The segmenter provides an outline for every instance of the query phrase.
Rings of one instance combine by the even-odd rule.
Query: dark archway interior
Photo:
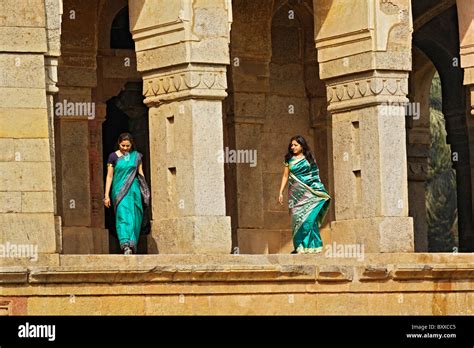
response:
[[[150,170],[148,108],[143,103],[144,98],[142,94],[142,81],[126,83],[121,92],[107,101],[106,118],[102,125],[103,157],[103,163],[104,183],[105,183],[107,172],[107,161],[110,154],[118,149],[117,140],[120,134],[124,132],[130,132],[134,139],[136,150],[143,154],[143,168],[146,179],[151,190]],[[128,5],[118,12],[113,21],[110,34],[110,48],[117,49],[126,49],[135,50],[135,44],[129,29],[129,22]],[[105,226],[109,231],[109,253],[121,253],[117,236],[115,221],[115,216],[113,210],[104,207]],[[138,243],[138,254],[147,254],[147,241],[146,234],[142,234]],[[144,217],[149,227],[151,216],[151,209],[147,209],[144,215]]]
[[[135,50],[135,43],[130,32],[129,25],[129,12],[128,5],[118,12],[112,23],[110,39],[110,48],[119,49],[131,49]]]
[[[413,34],[413,45],[420,49],[432,61],[439,73],[441,81],[443,103],[442,108],[446,123],[447,143],[451,145],[451,150],[457,161],[453,161],[453,167],[456,172],[458,218],[459,244],[459,251],[470,252],[474,251],[474,236],[472,225],[471,175],[468,130],[466,120],[466,91],[462,81],[464,72],[459,63],[459,50],[458,19],[456,6],[453,6],[446,11],[432,19]]]
[[[107,173],[107,159],[112,152],[117,150],[117,140],[120,134],[127,131],[133,135],[137,151],[143,154],[143,167],[145,176],[150,186],[150,165],[149,152],[147,107],[142,102],[143,99],[140,88],[135,88],[136,84],[129,83],[119,95],[108,100],[107,102],[106,119],[102,125],[104,182],[105,182]],[[115,224],[115,217],[113,209],[104,207],[105,223],[105,228],[109,229],[110,239],[109,248],[110,253],[120,253],[119,243],[118,243]],[[141,235],[138,245],[138,253],[146,254],[147,250],[146,235]],[[144,219],[151,219],[145,213]]]

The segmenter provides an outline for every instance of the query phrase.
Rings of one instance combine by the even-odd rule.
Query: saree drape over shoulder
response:
[[[140,186],[140,181],[137,174],[138,168],[142,161],[142,155],[136,151],[132,151],[128,154],[117,158],[115,164],[111,192],[111,197],[116,217],[116,228],[121,248],[128,246],[136,251],[137,244],[142,224],[143,214],[142,193],[148,194],[149,199],[149,192],[143,192],[144,188]]]
[[[293,242],[295,250],[299,253],[316,253],[322,251],[323,244],[320,235],[319,229],[323,223],[329,209],[330,203],[330,197],[319,177],[319,170],[316,163],[310,164],[305,157],[298,159],[293,157],[284,165],[289,167],[288,191],[289,201],[289,208],[293,233]]]

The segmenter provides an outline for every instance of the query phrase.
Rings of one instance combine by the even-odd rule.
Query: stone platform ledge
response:
[[[463,263],[474,263],[474,253],[365,253],[363,259],[352,258],[330,257],[325,256],[324,252],[320,254],[226,254],[222,255],[192,254],[159,254],[137,255],[101,254],[76,255],[68,254],[40,254],[38,260],[34,262],[24,258],[8,258],[0,259],[0,267],[21,266],[25,268],[60,266],[101,267],[107,266],[119,268],[124,267],[129,267],[167,265],[265,265],[280,265],[284,264],[303,265],[308,264],[323,265],[362,265],[378,263],[387,264],[397,264],[452,263],[456,264]]]
[[[469,282],[469,290],[474,283],[474,254],[430,253],[408,253],[380,254],[365,254],[363,260],[352,258],[334,258],[326,257],[322,254],[314,255],[290,255],[286,254],[254,255],[139,255],[132,256],[118,255],[59,255],[59,264],[53,262],[49,265],[38,265],[6,266],[0,267],[0,285],[27,284],[33,285],[52,284],[104,283],[165,283],[188,282],[259,282],[313,284],[385,283],[389,282],[424,281],[435,282],[444,281]]]
[[[345,258],[330,258],[323,255],[293,255],[283,254],[261,255],[149,255],[126,256],[120,255],[61,255],[50,264],[8,266],[0,265],[0,299],[10,315],[304,315],[474,315],[474,254],[402,254],[365,254],[364,260]]]

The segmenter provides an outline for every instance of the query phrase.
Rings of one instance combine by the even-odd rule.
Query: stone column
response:
[[[259,254],[269,252],[271,241],[275,236],[265,230],[264,218],[265,210],[264,188],[269,186],[268,179],[263,173],[263,152],[261,146],[264,136],[262,132],[265,121],[265,116],[267,97],[269,90],[270,65],[272,49],[271,44],[271,26],[273,11],[273,1],[260,1],[244,0],[234,5],[233,21],[231,36],[231,59],[230,74],[232,78],[232,97],[227,100],[232,111],[227,117],[228,124],[226,126],[231,136],[227,145],[230,150],[256,150],[257,156],[257,164],[254,168],[246,164],[227,163],[228,175],[233,177],[233,182],[228,184],[236,185],[229,194],[235,206],[233,210],[234,243],[238,248],[239,253]],[[251,42],[244,37],[253,37]],[[259,13],[259,16],[253,16],[254,13]]]
[[[62,234],[61,217],[58,213],[57,202],[57,188],[56,165],[56,154],[54,124],[54,97],[59,90],[56,85],[58,81],[58,60],[60,53],[61,18],[63,11],[62,4],[62,0],[45,0],[46,16],[46,30],[48,45],[48,51],[45,57],[45,70],[48,116],[48,122],[52,176],[53,192],[53,201],[55,220],[56,237],[59,250],[62,250]]]
[[[48,103],[47,90],[51,92],[50,85],[45,76],[46,65],[54,66],[50,59],[44,59],[49,49],[48,44],[47,28],[50,24],[47,18],[44,0],[35,0],[27,2],[20,2],[12,0],[3,0],[0,9],[0,94],[0,145],[2,149],[0,156],[0,244],[11,251],[10,246],[29,245],[33,261],[37,255],[55,253],[59,251],[55,230],[52,176],[52,165],[50,135],[48,125]]]
[[[90,232],[91,220],[91,180],[89,156],[89,135],[88,116],[77,112],[76,105],[82,104],[91,106],[90,88],[74,88],[61,86],[56,101],[55,118],[57,157],[58,193],[58,203],[59,211],[62,217],[63,233],[63,253],[69,254],[84,253],[93,253],[91,241],[92,237]],[[59,105],[67,106],[60,110]],[[67,105],[72,106],[68,111]]]
[[[469,136],[470,159],[471,169],[470,167],[471,178],[471,182],[474,182],[474,48],[474,32],[472,24],[474,20],[474,8],[471,0],[456,0],[459,26],[460,48],[461,67],[464,68],[464,85],[468,86],[468,92],[467,101],[468,109],[466,113]],[[465,245],[461,251],[474,251],[474,231],[471,231],[463,236],[464,240],[459,242]],[[474,201],[474,184],[471,189],[471,200]],[[472,215],[474,218],[474,204],[472,204]],[[474,220],[470,225],[474,227]]]
[[[226,66],[229,62],[228,46],[231,15],[230,1],[218,0],[174,1],[153,0],[147,1],[129,0],[130,26],[136,45],[138,69],[143,76],[144,103],[149,106],[151,173],[153,208],[152,244],[157,243],[150,251],[165,253],[191,253],[226,254],[231,252],[231,235],[230,218],[225,215],[224,168],[218,157],[219,150],[223,149],[222,101],[226,95]]]
[[[407,142],[408,172],[409,215],[414,218],[414,235],[415,251],[420,252],[428,252],[429,247],[428,242],[428,228],[426,198],[426,183],[428,171],[429,151],[431,142],[430,127],[430,90],[432,83],[433,77],[436,72],[434,65],[419,49],[413,48],[413,71],[410,76],[410,93],[409,98],[411,102],[416,103],[419,107],[419,115],[411,115],[406,118]]]
[[[333,241],[337,243],[362,243],[366,252],[412,252],[414,247],[412,218],[408,217],[407,163],[405,136],[405,107],[399,104],[408,102],[408,73],[411,69],[411,6],[409,0],[397,0],[391,1],[375,0],[364,2],[356,0],[319,0],[313,2],[317,13],[315,34],[321,78],[327,81],[328,110],[331,114],[332,127],[335,219],[331,224]]]
[[[96,152],[99,151],[97,142],[101,142],[100,136],[97,132],[98,125],[95,117],[105,110],[96,107],[93,90],[97,85],[97,30],[98,2],[85,3],[69,0],[64,0],[64,11],[61,40],[61,59],[58,66],[59,78],[58,84],[59,90],[56,100],[55,109],[57,147],[58,203],[63,221],[63,253],[86,254],[103,253],[108,251],[106,230],[96,225],[101,222],[97,215],[99,207],[97,206],[98,192],[97,186],[103,177],[97,177],[101,169],[96,168],[97,163]]]
[[[89,132],[89,150],[90,172],[90,187],[91,209],[91,215],[90,236],[86,239],[91,241],[93,248],[90,252],[92,253],[109,254],[109,232],[105,228],[103,199],[104,197],[104,186],[102,146],[102,123],[104,122],[106,114],[106,103],[96,104],[95,111],[95,117],[88,120]]]

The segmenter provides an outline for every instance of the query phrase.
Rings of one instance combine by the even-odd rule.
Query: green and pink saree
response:
[[[293,157],[284,165],[289,167],[288,191],[289,199],[289,210],[291,215],[291,219],[293,234],[293,242],[296,253],[317,253],[322,251],[323,245],[319,230],[329,209],[330,203],[330,197],[319,177],[319,170],[316,163],[310,164],[305,157],[298,159]]]

